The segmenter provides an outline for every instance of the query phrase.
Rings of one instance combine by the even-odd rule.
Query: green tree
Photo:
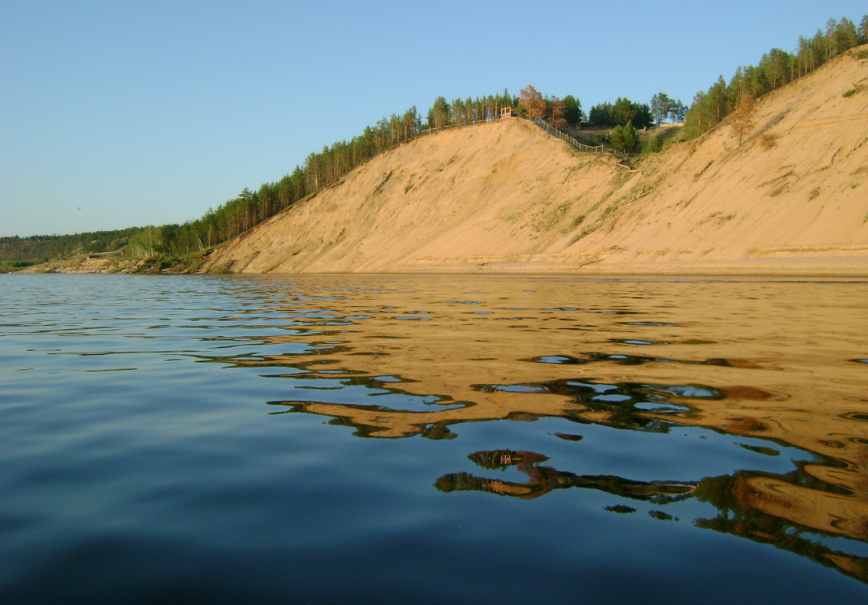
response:
[[[685,104],[682,103],[680,99],[675,101],[670,109],[669,114],[670,120],[674,123],[680,123],[684,121],[688,108]]]
[[[592,106],[589,116],[590,121],[597,126],[610,126],[614,125],[613,116],[612,112],[613,108],[612,104],[608,102],[605,102]]]
[[[449,124],[450,108],[444,97],[441,96],[436,98],[433,105],[428,114],[428,122],[429,128],[438,129],[443,127]]]
[[[764,55],[760,61],[759,67],[763,72],[771,90],[773,90],[787,83],[791,80],[792,68],[794,58],[788,53],[778,48],[773,48],[769,53]]]
[[[624,151],[631,153],[638,151],[640,146],[640,139],[638,134],[633,125],[632,121],[628,121],[623,130],[623,139]]]
[[[634,153],[639,149],[640,141],[638,134],[632,124],[632,121],[628,121],[624,126],[619,125],[614,128],[610,136],[610,144],[615,151],[620,151],[630,153]]]
[[[849,19],[845,17],[838,23],[833,35],[834,39],[834,47],[836,54],[840,54],[854,47],[858,44],[858,33],[855,24]]]
[[[281,209],[285,209],[294,202],[293,195],[292,178],[288,175],[286,175],[278,182],[277,191],[278,202]]]
[[[465,102],[462,98],[458,98],[453,101],[451,106],[452,108],[452,113],[451,124],[461,124],[465,123]]]
[[[612,114],[612,120],[615,125],[625,126],[627,122],[632,121],[636,115],[636,107],[634,103],[627,98],[619,97],[613,105]]]
[[[662,138],[658,136],[654,136],[649,138],[646,142],[642,148],[642,154],[658,153],[662,150],[664,146],[664,142]]]
[[[410,109],[405,112],[402,118],[402,126],[403,130],[402,135],[402,139],[406,140],[416,135],[416,134],[420,129],[421,119],[414,105]]]
[[[273,184],[269,184],[263,183],[257,193],[259,202],[259,216],[257,222],[262,221],[272,216],[276,212],[277,197],[275,193],[275,188]]]
[[[580,124],[582,117],[581,102],[572,95],[568,95],[563,98],[563,102],[565,110],[564,118],[570,126],[574,127]]]
[[[636,104],[636,110],[634,118],[631,120],[636,128],[649,128],[654,125],[654,121],[649,104]]]
[[[144,228],[141,232],[131,237],[128,246],[132,257],[150,258],[157,256],[163,246],[163,229],[160,227],[149,226]]]
[[[624,146],[623,133],[623,127],[618,124],[612,131],[609,137],[609,141],[612,148],[616,151],[623,151]]]
[[[667,118],[675,102],[665,93],[659,92],[652,97],[650,106],[652,114],[657,125],[658,126],[662,125],[663,121]]]
[[[619,97],[612,107],[611,114],[611,118],[612,124],[617,125],[626,126],[627,122],[632,122],[634,127],[639,128],[644,128],[653,126],[654,120],[650,107],[646,104],[642,104],[634,102],[626,98]]]

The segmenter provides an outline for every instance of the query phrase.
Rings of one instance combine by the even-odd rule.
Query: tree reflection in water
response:
[[[476,477],[467,473],[447,474],[436,481],[435,486],[442,492],[465,491],[481,491],[526,499],[538,498],[556,489],[563,489],[575,487],[595,489],[618,496],[661,504],[682,500],[692,495],[696,485],[688,482],[664,481],[646,482],[634,481],[614,476],[581,476],[540,465],[547,457],[536,453],[524,451],[498,450],[471,454],[469,458],[481,467],[489,469],[504,469],[512,465],[529,478],[527,482],[519,483]]]
[[[629,513],[627,502],[647,502],[662,508],[690,500],[714,505],[718,513],[691,521],[697,526],[784,548],[868,583],[864,554],[868,538],[868,424],[865,412],[864,285],[796,284],[746,280],[716,282],[701,279],[587,280],[548,276],[536,278],[426,277],[367,278],[359,284],[348,278],[298,278],[298,294],[278,304],[290,320],[292,333],[263,337],[257,354],[209,360],[259,370],[283,368],[293,381],[292,394],[268,404],[284,413],[314,414],[330,418],[330,424],[352,427],[358,437],[455,439],[460,424],[549,418],[646,435],[666,435],[688,426],[726,437],[755,457],[775,456],[790,447],[798,452],[791,468],[780,455],[774,473],[753,470],[749,456],[722,470],[698,471],[686,481],[668,481],[666,467],[640,481],[612,475],[579,475],[547,465],[545,456],[520,448],[489,451],[489,443],[479,444],[473,461],[487,471],[502,466],[523,473],[528,480],[503,481],[460,471],[443,475],[435,484],[443,492],[477,491],[531,501],[558,489],[585,487],[624,499],[606,510]],[[344,298],[327,300],[309,294],[331,293],[336,287]],[[660,509],[655,518],[675,517]],[[262,300],[278,300],[270,292]]]
[[[743,471],[730,475],[705,478],[697,482],[661,481],[642,482],[609,475],[579,475],[540,465],[549,458],[535,452],[506,450],[477,451],[467,457],[477,465],[488,470],[504,470],[512,466],[527,476],[528,481],[520,483],[476,476],[463,472],[444,475],[435,482],[435,487],[442,492],[475,491],[528,500],[538,498],[558,489],[579,488],[594,489],[623,498],[648,502],[662,506],[694,497],[717,508],[720,514],[712,519],[698,518],[693,521],[695,526],[733,535],[766,544],[803,556],[826,567],[833,568],[868,584],[868,559],[838,551],[799,535],[816,530],[788,522],[780,517],[763,512],[751,505],[751,498],[759,493],[750,487],[751,480],[765,478],[797,485],[805,480],[805,473],[795,472],[782,476]],[[606,509],[616,513],[636,512],[631,506],[615,505]],[[672,520],[673,516],[661,511],[649,511],[652,517],[663,520]]]
[[[622,498],[663,506],[691,498],[713,505],[720,513],[715,517],[693,519],[695,527],[726,533],[784,549],[868,583],[868,559],[833,549],[803,534],[830,537],[842,536],[864,541],[866,529],[862,524],[864,505],[845,488],[821,480],[805,469],[809,465],[843,469],[847,464],[814,452],[812,462],[794,462],[796,469],[784,475],[742,470],[733,474],[690,481],[638,481],[611,475],[580,475],[543,465],[549,457],[531,451],[503,450],[479,451],[468,456],[477,466],[489,470],[516,469],[528,477],[524,482],[507,481],[460,472],[443,475],[433,485],[442,492],[474,491],[529,500],[538,498],[553,491],[574,488],[594,489]],[[497,418],[479,417],[485,407],[435,396],[429,407],[447,406],[446,411],[415,411],[391,409],[385,405],[333,404],[318,402],[270,402],[270,405],[289,407],[289,412],[331,415],[330,424],[353,427],[357,437],[404,436],[420,435],[432,439],[450,439],[457,436],[448,427],[462,422],[499,419],[529,421],[555,416],[576,422],[639,432],[666,433],[697,416],[697,405],[703,401],[716,401],[732,397],[765,401],[774,395],[753,387],[717,388],[700,384],[604,383],[588,378],[508,385],[473,385],[476,392],[491,394],[522,393],[533,396],[556,395],[568,401],[556,414],[540,414],[516,407]],[[340,380],[347,386],[358,385],[407,398],[398,383],[383,383],[369,377],[352,376]],[[759,419],[743,418],[734,424],[739,431],[762,435],[768,428]],[[779,453],[774,448],[739,444],[747,450],[769,456]],[[673,517],[662,511],[650,511],[655,518],[667,520]],[[619,505],[609,508],[614,512],[632,512],[632,508]],[[400,434],[385,430],[392,423],[392,429],[402,426]],[[769,444],[789,445],[771,438]]]

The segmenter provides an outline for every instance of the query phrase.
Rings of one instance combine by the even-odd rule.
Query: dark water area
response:
[[[864,603],[868,597],[868,282],[861,280],[604,279],[543,276],[299,276],[271,277],[3,275],[0,286],[0,603],[671,603]]]

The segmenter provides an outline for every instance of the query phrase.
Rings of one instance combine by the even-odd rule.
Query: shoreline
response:
[[[246,273],[190,272],[179,271],[171,267],[161,271],[156,269],[153,263],[134,259],[91,259],[83,261],[52,261],[13,272],[15,274],[92,274],[223,275],[408,275],[543,275],[598,277],[602,276],[645,277],[755,277],[764,278],[787,277],[822,278],[868,278],[868,259],[860,262],[852,257],[838,259],[825,259],[821,262],[800,262],[793,259],[783,262],[779,259],[761,259],[740,261],[717,261],[702,263],[679,263],[670,261],[663,263],[597,263],[580,265],[570,264],[499,262],[493,259],[483,263],[429,264],[387,267],[376,271],[338,271]]]

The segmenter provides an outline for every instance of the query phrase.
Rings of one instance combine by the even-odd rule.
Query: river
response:
[[[728,603],[862,603],[868,596],[868,280],[661,278],[537,276],[165,276],[1,275],[0,294],[0,600],[4,604],[124,602],[439,603]]]

